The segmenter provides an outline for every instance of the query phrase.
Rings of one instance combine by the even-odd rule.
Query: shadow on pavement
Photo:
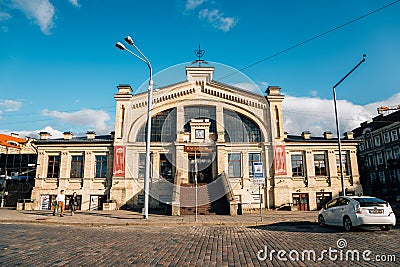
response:
[[[294,232],[322,233],[338,233],[345,232],[344,227],[334,226],[328,226],[320,227],[317,222],[303,221],[298,221],[294,222],[279,222],[267,225],[253,226],[247,227],[249,228],[270,231]],[[353,229],[350,233],[373,232],[390,233],[390,231],[383,231],[378,227],[358,227]],[[398,225],[391,230],[399,230]]]

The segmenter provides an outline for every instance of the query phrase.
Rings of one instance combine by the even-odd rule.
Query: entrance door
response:
[[[212,157],[206,154],[201,154],[197,155],[189,155],[188,160],[189,168],[189,183],[193,183],[195,182],[195,178],[196,170],[197,168],[197,179],[198,183],[208,183],[212,182],[213,175],[212,174]],[[197,167],[196,169],[196,165],[197,163]]]
[[[317,192],[316,194],[317,210],[321,210],[323,205],[332,200],[332,193],[330,192]]]
[[[304,211],[308,211],[309,209],[308,194],[306,193],[294,193],[292,194],[293,202],[293,206],[295,210]]]

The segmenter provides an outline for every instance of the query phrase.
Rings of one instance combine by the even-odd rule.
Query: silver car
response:
[[[343,226],[346,231],[351,231],[353,227],[362,226],[378,226],[383,230],[389,231],[392,227],[396,225],[396,218],[389,203],[379,198],[366,196],[356,197],[341,196],[333,199],[324,205],[320,211],[318,217],[318,222],[320,226],[330,225]]]

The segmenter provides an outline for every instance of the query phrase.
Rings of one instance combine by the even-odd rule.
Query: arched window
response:
[[[189,132],[191,131],[190,124],[191,119],[208,119],[211,123],[210,128],[210,132],[212,133],[216,133],[216,110],[215,106],[186,106],[188,107],[184,107],[184,117],[185,121],[184,130],[185,132]]]
[[[176,140],[176,108],[171,108],[173,109],[166,110],[159,113],[152,117],[151,122],[152,120],[151,131],[151,142],[171,142]],[[145,123],[140,129],[137,136],[136,141],[139,142],[145,142],[146,138],[147,123]]]
[[[263,138],[259,127],[253,121],[241,114],[237,113],[233,111],[224,109],[224,115],[225,137],[225,142],[262,142]]]

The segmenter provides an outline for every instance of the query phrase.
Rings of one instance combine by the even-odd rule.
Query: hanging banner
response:
[[[125,175],[125,149],[127,149],[123,146],[115,146],[114,149],[114,157],[113,176],[116,177],[124,177]]]
[[[254,172],[253,183],[256,184],[261,184],[265,183],[265,180],[263,164],[262,162],[253,162],[253,174]]]
[[[275,149],[274,157],[275,167],[275,175],[285,175],[287,174],[286,167],[286,156],[285,147],[283,146],[276,146]]]

